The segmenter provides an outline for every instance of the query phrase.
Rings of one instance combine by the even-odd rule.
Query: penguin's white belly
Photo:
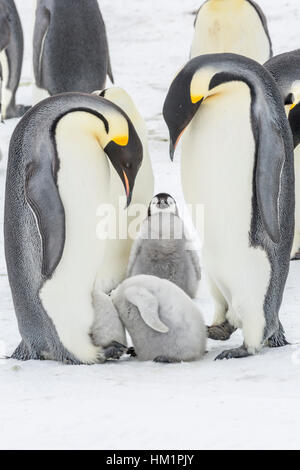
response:
[[[5,118],[7,109],[10,103],[12,96],[12,92],[8,89],[9,73],[9,66],[7,56],[5,50],[0,53],[0,61],[2,69],[2,86],[1,95],[2,93],[1,100],[2,114],[3,118]]]
[[[245,84],[234,85],[235,94],[225,93],[210,98],[203,103],[184,136],[182,154],[182,174],[184,194],[188,204],[204,204],[203,256],[206,272],[218,288],[228,303],[230,320],[236,326],[249,329],[248,336],[255,336],[257,330],[263,331],[265,322],[263,307],[265,297],[270,280],[270,264],[266,254],[263,250],[250,247],[249,235],[252,216],[252,192],[255,146],[250,120],[250,92]],[[259,343],[261,338],[253,338],[253,343]],[[249,321],[249,313],[253,319],[253,333],[251,318]],[[200,225],[197,230],[202,231]]]
[[[199,55],[211,53],[221,53],[230,52],[246,56],[255,60],[261,63],[265,63],[270,58],[270,46],[269,41],[257,12],[248,2],[243,0],[211,1],[204,5],[199,13],[195,27],[195,31],[192,45],[191,54],[192,58]]]
[[[101,203],[107,203],[107,196],[109,192],[109,167],[106,156],[96,140],[97,127],[102,125],[97,118],[86,113],[76,112],[66,116],[57,124],[56,137],[58,154],[60,161],[60,169],[58,175],[58,186],[61,199],[65,210],[66,232],[65,244],[62,258],[52,278],[42,288],[40,295],[44,307],[55,326],[62,344],[82,362],[92,363],[97,361],[99,350],[92,344],[89,334],[94,318],[94,311],[92,305],[92,292],[98,271],[101,265],[105,249],[105,242],[98,239],[96,234],[97,222],[97,209]]]
[[[294,156],[295,166],[295,235],[294,240],[291,257],[294,258],[297,253],[300,249],[300,145],[295,150]]]

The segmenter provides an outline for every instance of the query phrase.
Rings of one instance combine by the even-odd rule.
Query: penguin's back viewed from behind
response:
[[[95,90],[104,88],[108,74],[113,82],[105,25],[98,4],[97,0],[45,0],[38,0],[37,5],[33,47],[34,51],[34,72],[37,87],[45,91],[50,95],[74,91],[91,93]]]
[[[202,54],[230,52],[246,56],[262,63],[269,59],[272,55],[272,45],[268,29],[266,17],[259,6],[253,0],[208,0],[199,9],[195,22],[195,29],[191,52],[192,58]]]

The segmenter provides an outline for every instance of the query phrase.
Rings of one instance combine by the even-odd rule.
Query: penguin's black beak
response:
[[[175,151],[176,149],[176,145],[172,142],[174,141],[170,140],[170,158],[173,163]]]

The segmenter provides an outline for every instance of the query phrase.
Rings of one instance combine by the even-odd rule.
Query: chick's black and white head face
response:
[[[158,193],[151,201],[148,210],[148,216],[150,217],[155,214],[164,212],[165,213],[171,213],[178,216],[178,209],[176,203],[176,202],[173,197],[166,193]]]

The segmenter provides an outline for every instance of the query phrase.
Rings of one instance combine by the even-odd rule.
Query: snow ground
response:
[[[209,342],[207,357],[197,363],[174,365],[162,365],[130,361],[94,366],[71,367],[51,362],[35,362],[19,363],[13,360],[0,360],[0,449],[246,449],[300,449],[300,289],[300,263],[292,263],[281,313],[281,317],[290,342],[299,344],[279,350],[264,350],[260,356],[237,361],[213,362],[214,357],[225,348],[241,344],[241,334],[236,332],[228,343]],[[157,179],[157,190],[169,191],[180,201],[178,162],[172,165],[168,158],[167,130],[161,115],[162,104],[172,77],[188,57],[193,28],[192,12],[198,8],[200,0],[102,0],[100,4],[107,27],[116,84],[125,88],[131,93],[147,122],[150,140],[150,150]],[[300,47],[299,23],[300,19],[299,0],[260,0],[259,2],[267,15],[275,54]],[[19,338],[6,272],[3,250],[3,239],[1,226],[0,245],[0,354],[10,354],[17,345]],[[31,33],[35,0],[16,0],[23,23],[25,38],[25,59],[18,102],[31,103]],[[3,212],[5,172],[9,140],[17,121],[12,120],[0,127],[0,145],[4,157],[0,165],[0,198]],[[198,300],[208,322],[212,319],[212,306],[204,287]]]

